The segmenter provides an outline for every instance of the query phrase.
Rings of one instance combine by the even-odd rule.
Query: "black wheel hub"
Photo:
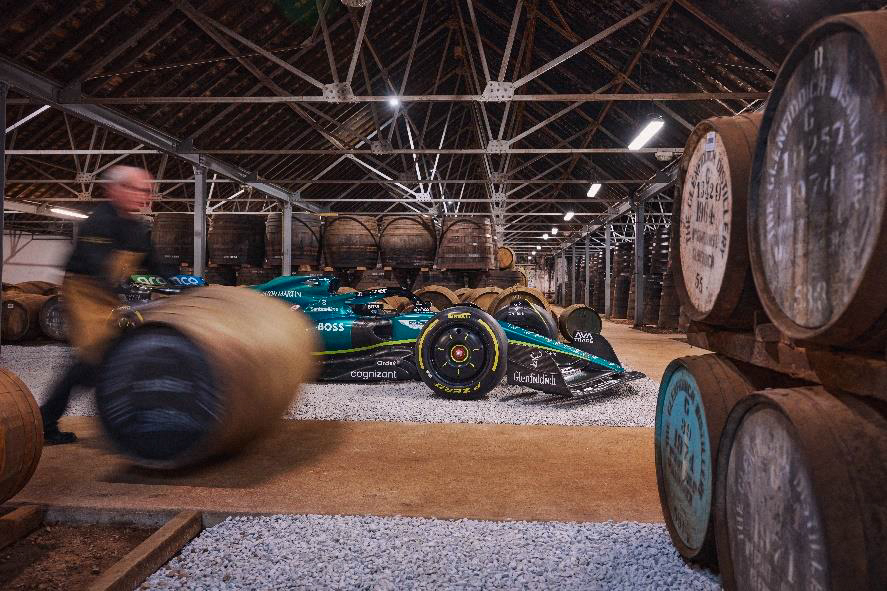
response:
[[[452,383],[471,382],[483,369],[486,357],[484,343],[482,337],[472,327],[460,326],[453,326],[441,332],[433,341],[432,348],[431,362],[436,373],[444,379]]]

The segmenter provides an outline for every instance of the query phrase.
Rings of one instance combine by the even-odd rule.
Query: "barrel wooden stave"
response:
[[[247,442],[268,430],[290,405],[302,383],[311,379],[316,371],[314,359],[309,353],[316,350],[316,334],[309,320],[280,301],[246,289],[213,286],[193,290],[142,309],[143,324],[126,333],[108,353],[96,391],[97,408],[106,431],[118,449],[139,465],[162,469],[172,469],[195,464],[220,454],[239,450]],[[161,348],[123,366],[115,362],[129,344],[139,342],[141,335],[151,335],[141,341],[150,343],[159,334],[190,342],[195,353],[208,365],[209,371],[200,375],[210,381],[201,386],[212,389],[213,408],[206,410],[212,419],[202,426],[198,439],[191,445],[165,457],[151,457],[128,444],[133,434],[121,431],[128,425],[150,424],[149,416],[161,416],[160,420],[177,409],[177,402],[157,398],[156,408],[147,403],[149,389],[134,387],[131,376],[143,372],[148,387],[160,377],[152,369],[153,355],[171,367],[177,363]],[[144,419],[120,425],[115,417],[137,415],[144,411]],[[137,397],[130,395],[135,389],[139,392]],[[141,434],[150,438],[152,432]]]
[[[550,312],[551,305],[542,292],[535,288],[516,286],[504,290],[496,297],[490,305],[490,314],[510,305],[513,301],[521,299],[536,305],[545,310]]]
[[[757,389],[771,386],[794,385],[791,380],[767,370],[731,360],[716,354],[677,358],[666,367],[660,386],[655,417],[654,450],[658,490],[667,528],[677,550],[686,559],[710,565],[716,562],[713,506],[716,475],[715,468],[721,436],[731,409],[742,399]]]
[[[292,213],[291,231],[291,264],[315,266],[319,264],[320,260],[322,237],[322,223],[319,216],[309,213],[298,213]],[[272,213],[265,219],[265,265],[270,266],[282,266],[282,221],[283,213]]]
[[[415,295],[428,302],[434,306],[438,310],[442,310],[459,304],[460,300],[456,293],[446,287],[433,285],[429,285],[421,288],[415,291]]]
[[[492,304],[502,291],[502,289],[498,287],[482,287],[471,290],[467,301],[468,301],[476,305],[486,311],[490,310]]]
[[[697,125],[688,139],[682,159],[678,190],[680,198],[673,203],[672,218],[680,222],[673,225],[672,247],[675,251],[674,284],[681,302],[692,320],[726,327],[745,328],[753,326],[756,310],[760,310],[749,265],[747,229],[748,176],[762,115],[758,114],[744,114],[733,117],[717,117],[708,119]]]
[[[495,251],[491,223],[488,218],[454,217],[444,219],[437,252],[436,266],[442,269],[473,270],[490,270],[496,268]]]
[[[210,217],[209,229],[207,235],[208,257],[208,263],[218,265],[239,265],[243,264],[261,266],[264,258],[264,228],[262,219],[253,215],[216,214]]]
[[[825,19],[808,31],[790,52],[779,73],[765,111],[750,178],[749,219],[749,243],[752,269],[759,297],[770,319],[790,338],[843,347],[882,348],[887,338],[887,292],[884,288],[883,262],[887,256],[887,184],[887,89],[887,13],[880,11],[848,14]]]
[[[429,216],[385,216],[380,219],[379,249],[382,263],[385,267],[400,268],[412,268],[431,267],[434,263],[437,245],[436,235],[433,222]]]
[[[152,241],[157,257],[166,264],[179,265],[183,263],[189,265],[193,264],[194,252],[194,221],[191,215],[164,213],[154,214],[152,229]]]
[[[36,469],[42,452],[43,440],[43,424],[37,403],[27,386],[12,372],[6,369],[0,368],[0,440],[0,504],[15,496],[28,482]]]
[[[514,251],[510,248],[506,246],[498,246],[496,253],[497,270],[506,270],[513,269],[515,264],[516,258]]]
[[[884,526],[885,513],[884,494],[887,476],[887,420],[859,398],[832,395],[819,386],[758,391],[737,404],[728,419],[718,452],[715,513],[718,556],[724,589],[780,588],[789,580],[796,589],[830,589],[869,590],[882,589],[887,577],[887,530]]]
[[[68,329],[67,324],[66,317],[60,295],[54,295],[48,297],[41,307],[38,317],[38,320],[41,332],[46,336],[54,340],[63,341],[67,340],[67,333]]]
[[[323,243],[323,249],[326,265],[336,268],[354,268],[361,267],[369,269],[377,267],[379,253],[378,241],[379,237],[377,222],[374,217],[361,215],[346,215],[340,214],[326,222]]]

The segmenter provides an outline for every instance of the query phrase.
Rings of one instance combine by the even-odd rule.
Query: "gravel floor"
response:
[[[709,572],[688,567],[671,545],[664,526],[657,524],[617,523],[504,522],[311,515],[231,518],[203,532],[164,567],[148,579],[141,589],[464,589],[657,589],[710,590],[721,589],[717,578]]]
[[[332,420],[373,420],[443,423],[546,424],[612,426],[653,426],[658,384],[652,380],[646,378],[625,384],[612,394],[591,400],[574,401],[551,397],[522,387],[501,386],[493,391],[487,399],[476,401],[455,401],[432,397],[428,388],[419,382],[400,382],[381,384],[306,384],[300,398],[288,414],[288,418]],[[16,346],[3,346],[1,363],[22,378],[40,402],[54,382],[70,361],[70,348],[61,345]],[[90,416],[95,414],[94,401],[90,392],[84,392],[72,399],[67,415]]]

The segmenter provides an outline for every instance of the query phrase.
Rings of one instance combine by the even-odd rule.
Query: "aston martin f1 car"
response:
[[[494,317],[476,306],[464,304],[435,312],[430,305],[408,290],[397,288],[381,288],[358,292],[337,294],[338,280],[333,276],[303,275],[277,278],[252,289],[283,300],[312,319],[322,340],[324,350],[314,353],[322,359],[321,379],[332,381],[378,381],[421,380],[435,392],[445,397],[469,399],[482,397],[507,377],[507,382],[549,393],[569,396],[599,394],[644,375],[625,371],[608,342],[598,334],[575,347],[556,341],[556,328],[548,313],[529,303],[518,302]],[[405,311],[398,312],[385,305],[386,298],[396,297],[409,299],[410,304]]]

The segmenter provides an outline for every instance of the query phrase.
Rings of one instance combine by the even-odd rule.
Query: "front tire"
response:
[[[441,396],[454,399],[477,399],[483,397],[500,383],[506,372],[507,348],[508,342],[505,334],[498,322],[486,312],[474,307],[457,306],[443,311],[434,316],[425,326],[417,339],[416,350],[420,376],[426,385]]]

